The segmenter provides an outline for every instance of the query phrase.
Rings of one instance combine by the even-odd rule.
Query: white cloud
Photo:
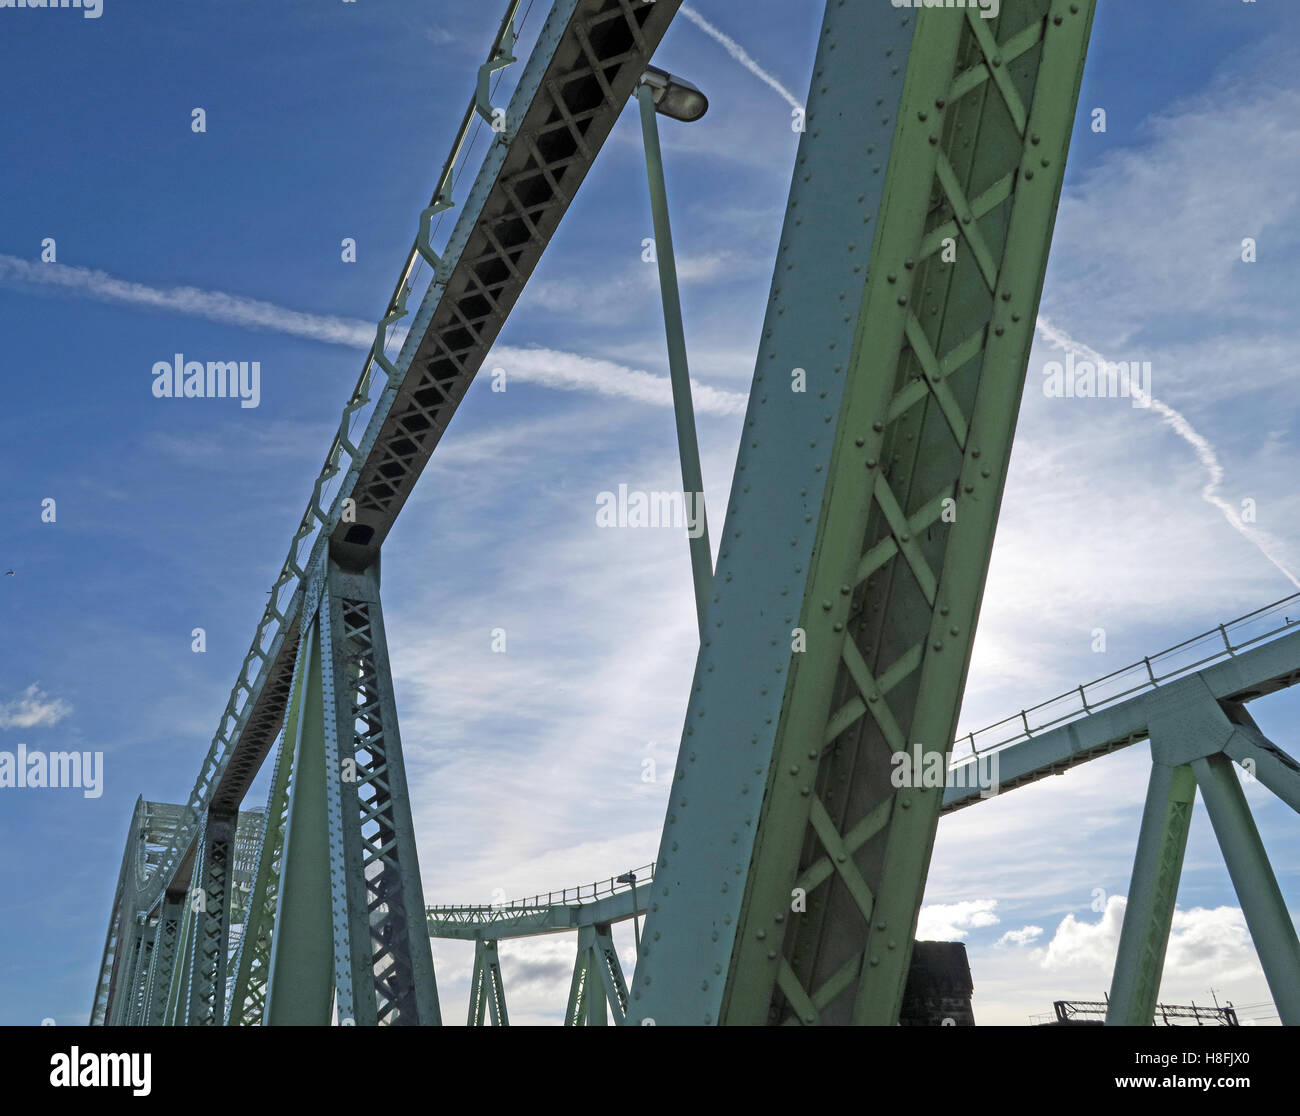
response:
[[[1017,930],[1008,931],[1002,935],[995,944],[998,948],[1005,948],[1009,946],[1023,946],[1035,942],[1044,932],[1043,928],[1035,925],[1030,925]]]
[[[1000,920],[994,912],[997,905],[997,899],[982,899],[947,904],[934,904],[921,907],[916,934],[917,940],[936,941],[955,941],[966,937],[970,930],[997,925]]]
[[[52,726],[71,714],[73,708],[64,700],[50,697],[40,689],[39,684],[33,683],[17,698],[8,702],[0,703],[0,728],[27,728]]]

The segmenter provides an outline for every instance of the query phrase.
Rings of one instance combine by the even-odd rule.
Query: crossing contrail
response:
[[[793,109],[803,109],[803,105],[781,82],[765,70],[736,41],[716,27],[697,11],[689,6],[684,5],[680,10],[681,14],[718,42],[732,57],[751,73],[773,89],[788,102]]]
[[[1211,443],[1201,435],[1181,413],[1152,396],[1146,396],[1150,409],[1160,414],[1164,422],[1192,447],[1209,478],[1201,493],[1203,499],[1220,511],[1229,524],[1262,553],[1296,588],[1300,590],[1300,580],[1279,556],[1282,546],[1275,538],[1243,521],[1235,508],[1219,494],[1225,472]],[[1095,350],[1075,340],[1041,316],[1037,320],[1038,331],[1049,341],[1065,351],[1101,367],[1109,362]],[[1142,395],[1141,391],[1133,386],[1134,394]]]
[[[375,340],[376,325],[359,319],[313,314],[290,310],[269,302],[190,286],[160,288],[118,278],[103,271],[54,263],[40,263],[0,254],[0,284],[185,315],[250,329],[269,331],[367,351]],[[484,367],[503,366],[509,378],[557,390],[584,392],[666,407],[672,407],[671,381],[666,377],[558,350],[500,347],[489,353]],[[695,410],[710,415],[742,415],[749,401],[746,394],[711,387],[692,381]],[[390,352],[405,336],[397,329],[390,332]]]

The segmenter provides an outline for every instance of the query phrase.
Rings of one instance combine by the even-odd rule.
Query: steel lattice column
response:
[[[231,871],[236,820],[235,814],[209,811],[205,820],[195,867],[189,905],[192,912],[186,985],[182,1000],[185,1025],[211,1026],[224,1024],[228,950]]]
[[[228,1025],[261,1025],[266,1004],[268,977],[282,873],[282,857],[288,810],[288,785],[292,773],[300,684],[296,672],[290,711],[287,717],[285,734],[278,749],[267,806],[243,931],[233,964],[234,977],[227,1019]]]
[[[1106,1014],[1107,1024],[1148,1026],[1153,1023],[1197,785],[1190,765],[1171,766],[1157,761],[1153,763]]]
[[[332,995],[339,1021],[348,1025],[435,1025],[441,1022],[380,602],[378,562],[361,571],[346,570],[331,561],[311,573],[303,614],[305,618],[284,749],[293,753],[264,1015],[267,1023],[328,1024]]]
[[[133,1025],[142,976],[147,970],[146,943],[148,936],[144,918],[139,916],[130,919],[130,934],[124,939],[123,959],[124,963],[118,976],[108,1020],[110,1025]]]
[[[509,1022],[496,940],[477,939],[475,943],[475,958],[467,1025],[472,1026],[483,1026],[488,1019],[493,1026],[508,1026]]]
[[[606,1026],[612,1010],[615,1024],[622,1025],[626,1019],[629,999],[627,988],[609,924],[583,925],[579,930],[578,950],[564,1025]]]
[[[636,984],[634,1016],[664,1023],[896,1023],[943,790],[892,786],[893,756],[914,749],[946,756],[954,731],[1010,453],[1094,10],[1091,0],[1004,0],[997,20],[983,20],[977,8],[900,11],[883,4],[828,4],[769,309],[665,826]]]
[[[152,960],[152,971],[144,1021],[146,1025],[159,1026],[168,1021],[166,1011],[175,975],[177,948],[181,935],[185,898],[183,893],[169,891],[164,898],[159,914],[154,952]]]
[[[158,926],[156,922],[146,920],[141,932],[138,967],[133,998],[128,1018],[124,1022],[131,1026],[143,1026],[145,1021],[145,1013],[153,971],[152,962]]]
[[[441,1022],[385,635],[379,593],[379,561],[356,573],[345,570],[330,560],[318,616],[324,715],[323,729],[338,1017],[362,1025],[384,1024],[429,1025]]]

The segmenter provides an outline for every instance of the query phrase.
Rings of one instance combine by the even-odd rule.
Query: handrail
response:
[[[1229,634],[1288,605],[1300,610],[1300,593],[1296,593],[1175,645],[1163,651],[1023,710],[974,732],[963,734],[954,743],[953,766],[971,763],[993,751],[1021,742],[1045,730],[1055,728],[1115,704],[1125,699],[1234,656],[1243,649],[1268,641],[1286,632],[1300,628],[1300,614],[1295,619],[1283,613],[1283,623],[1235,644]],[[1223,644],[1216,652],[1189,662],[1180,662],[1162,674],[1156,668],[1161,662],[1197,646],[1208,639]],[[1074,703],[1055,716],[1030,725],[1029,715],[1056,706],[1063,702]],[[1022,729],[990,743],[977,739],[1013,723],[1022,725]],[[1089,696],[1087,691],[1108,683],[1122,687],[1098,696]],[[1142,677],[1136,684],[1126,685],[1135,672]],[[970,751],[957,754],[956,748],[967,743]]]
[[[263,614],[187,803],[197,819],[213,790],[234,740],[239,736],[256,702],[259,675],[278,642],[291,632],[288,614],[307,570],[300,563],[304,541],[312,540],[306,553],[310,554],[321,528],[330,529],[342,513],[339,507],[341,478],[337,486],[329,483],[341,474],[340,457],[345,453],[350,461],[357,457],[356,447],[348,440],[359,413],[370,399],[371,379],[376,359],[385,358],[385,348],[399,339],[386,337],[386,326],[405,314],[405,304],[420,251],[422,228],[407,256],[373,346],[368,350],[360,375],[343,414],[280,573],[271,590]],[[438,179],[430,207],[446,201],[476,108],[479,93],[475,90]],[[518,29],[513,27],[522,0],[510,0],[485,64],[496,63],[508,38],[512,44]],[[172,871],[192,841],[197,820],[178,832],[161,867]],[[141,881],[140,893],[154,893],[157,869]],[[430,283],[438,283],[438,277],[431,274]],[[328,504],[322,504],[328,489]]]
[[[526,899],[515,900],[494,904],[448,904],[427,906],[426,911],[429,916],[444,914],[486,912],[503,912],[513,910],[537,910],[562,905],[579,906],[597,899],[631,890],[633,883],[615,877],[590,884],[538,894]],[[651,863],[626,874],[634,877],[638,887],[653,880],[655,864]]]

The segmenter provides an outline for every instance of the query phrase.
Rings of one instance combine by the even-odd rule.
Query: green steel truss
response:
[[[489,1021],[492,1026],[509,1026],[509,1021],[496,941],[488,939],[478,939],[475,943],[475,956],[471,987],[468,1020],[468,1026],[482,1026]]]
[[[612,1014],[615,1025],[623,1025],[627,1017],[629,997],[621,966],[608,924],[583,925],[579,931],[578,950],[564,1021],[565,1026],[606,1026]]]
[[[1151,1025],[1155,1012],[1196,791],[1195,777],[1190,766],[1183,764],[1173,767],[1155,761],[1152,768],[1109,1000],[1107,1022],[1131,1025]]]
[[[896,1023],[939,815],[979,799],[947,789],[893,785],[893,758],[902,751],[949,758],[1001,500],[1096,0],[1004,0],[992,21],[975,9],[828,3],[755,379],[658,861],[636,887],[490,907],[425,908],[379,597],[379,549],[679,5],[679,0],[558,0],[444,252],[430,244],[430,217],[453,206],[449,185],[467,125],[457,139],[189,802],[183,807],[137,801],[105,944],[91,1022],[121,1025],[438,1024],[441,1020],[429,935],[475,940],[469,1024],[508,1025],[497,939],[577,929],[578,947],[565,1023]],[[1200,789],[1283,1021],[1300,1023],[1300,944],[1231,762],[1235,761],[1300,810],[1300,765],[1263,737],[1241,703],[1269,690],[1245,679],[1252,655],[1264,670],[1297,636],[1238,655],[1221,626],[1230,661],[1096,714],[1080,687],[1091,749],[1032,732],[1006,750],[1014,787],[1150,736],[1154,760],[1107,1021],[1149,1024],[1156,1001],[1195,795]],[[385,330],[404,316],[417,255],[435,271],[397,362],[385,351]],[[511,58],[518,0],[511,1],[466,119],[491,112],[488,78]],[[648,920],[630,997],[609,924],[646,910]],[[279,735],[266,811],[238,814],[239,803]],[[351,417],[373,403],[364,436],[352,443]],[[1268,687],[1300,681],[1289,658]]]
[[[235,967],[240,1023],[329,1024],[332,1007],[344,1025],[429,1025],[441,1022],[423,899],[379,595],[378,563],[359,571],[345,570],[331,560],[313,579],[308,594],[307,620],[282,744],[275,772],[244,944],[251,953]]]
[[[261,833],[247,911],[238,948],[232,963],[233,980],[226,1021],[228,1025],[258,1025],[262,1023],[281,876],[281,863],[288,809],[288,787],[293,765],[293,749],[300,698],[300,670],[295,676],[285,732],[278,750]]]
[[[455,172],[475,116],[488,110],[482,76],[377,332],[376,341],[351,396],[184,811],[160,854],[115,895],[91,1015],[93,1025],[121,1019],[120,999],[136,967],[137,916],[156,919],[169,894],[189,890],[200,872],[216,888],[196,912],[186,904],[161,1016],[168,1022],[221,1020],[227,964],[219,946],[232,924],[222,883],[221,820],[232,818],[284,725],[302,632],[313,622],[305,613],[308,575],[332,557],[354,570],[375,565],[379,549],[680,6],[681,0],[554,0],[504,115],[504,128],[491,144],[466,197],[453,197]],[[368,963],[361,958],[367,935],[358,889],[344,911],[335,896],[336,963],[350,974],[339,987],[339,1014],[350,1020],[431,1018],[437,1013],[417,944]],[[284,841],[278,821],[269,827],[247,951],[238,951],[231,978],[237,997],[224,1013],[233,1023],[255,1018],[283,899],[275,896],[275,840]],[[331,815],[331,886],[338,890],[339,873],[371,863],[378,882],[347,880],[347,888],[362,888],[386,912],[395,876],[389,846],[377,853],[369,844],[369,828],[394,819],[366,817],[364,840],[349,832],[349,821]],[[405,315],[421,259],[433,272],[399,354],[388,355],[386,330]],[[484,68],[489,75],[510,60],[520,3],[511,0]],[[364,638],[366,602],[326,621],[353,639]],[[431,216],[456,207],[460,213],[443,248],[433,249]],[[368,986],[390,978],[407,989],[395,999]],[[379,800],[387,793],[379,770],[363,786]],[[386,923],[392,929],[408,920],[405,909]],[[325,671],[322,687],[334,687],[333,671]],[[353,995],[356,1018],[344,1014]],[[348,742],[336,723],[328,731]],[[400,845],[410,838],[399,826]]]
[[[660,853],[633,1013],[663,1023],[896,1023],[943,791],[891,786],[891,756],[915,747],[944,754],[950,749],[997,519],[1091,28],[1093,3],[1065,0],[1004,0],[999,19],[985,21],[976,9],[897,11],[876,5],[828,6],[801,148],[709,616]],[[828,276],[850,256],[857,283],[803,273],[808,251],[836,216],[830,200],[855,192],[867,215],[837,219],[840,245],[820,266]],[[849,345],[799,334],[800,323],[830,302],[853,331]],[[815,532],[749,512],[749,485],[762,481],[765,502],[802,512]],[[755,695],[756,668],[737,691],[734,661],[752,662],[755,630],[775,667]],[[877,82],[871,109],[889,132],[887,146],[855,124],[867,74]],[[797,363],[821,391],[802,398],[781,381]],[[773,586],[751,575],[760,562],[783,566],[783,581]],[[823,151],[830,144],[852,145],[857,158],[837,165]],[[822,439],[808,439],[810,405],[825,413]],[[828,459],[805,451],[833,436]]]

